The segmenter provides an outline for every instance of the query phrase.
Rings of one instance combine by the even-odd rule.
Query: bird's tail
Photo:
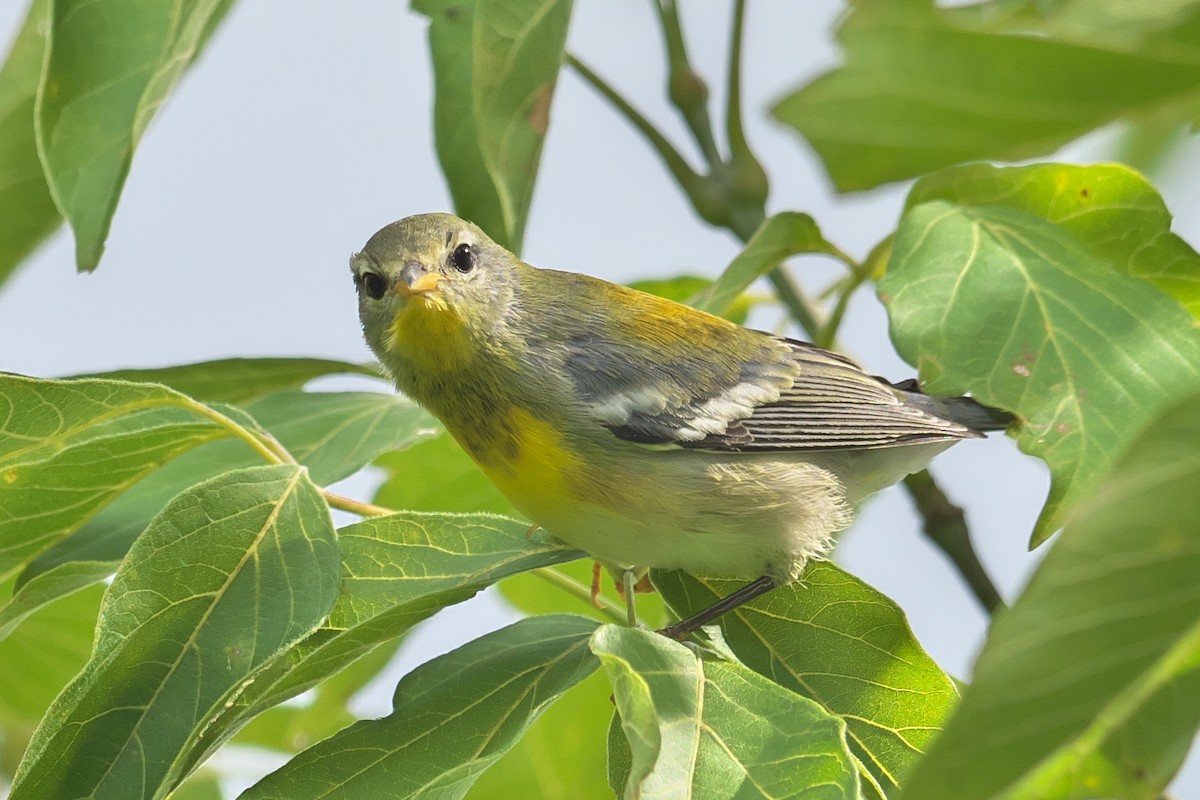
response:
[[[933,397],[922,392],[917,381],[914,378],[896,383],[888,384],[905,395],[909,402],[930,413],[980,432],[1003,430],[1015,420],[1015,416],[1009,412],[982,404],[970,397],[945,398]]]

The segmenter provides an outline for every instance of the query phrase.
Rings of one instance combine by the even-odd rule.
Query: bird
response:
[[[807,561],[824,556],[866,497],[920,469],[955,442],[1005,428],[1014,417],[965,397],[939,398],[923,394],[915,380],[893,384],[867,373],[848,357],[806,342],[749,329],[695,308],[583,274],[532,267],[491,239],[476,225],[445,212],[409,216],[378,230],[350,260],[364,338],[399,390],[435,415],[497,489],[532,523],[626,575],[627,588],[650,568],[681,570],[696,576],[744,579],[750,582],[708,608],[659,632],[680,640],[740,604],[797,579]]]

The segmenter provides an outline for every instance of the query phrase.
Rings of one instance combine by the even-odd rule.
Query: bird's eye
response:
[[[470,245],[464,243],[459,245],[453,252],[450,259],[453,266],[459,271],[463,273],[469,273],[476,265],[476,256],[475,252]]]
[[[361,274],[360,279],[361,286],[370,298],[377,300],[383,297],[387,290],[387,282],[382,276],[377,273],[368,271]]]

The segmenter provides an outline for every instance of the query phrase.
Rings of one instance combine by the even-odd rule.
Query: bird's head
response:
[[[358,294],[360,316],[367,342],[385,365],[398,375],[409,370],[439,371],[460,367],[502,334],[513,301],[520,261],[485,235],[478,227],[453,215],[436,213],[411,216],[384,227],[370,238],[362,251],[351,256],[350,264]]]

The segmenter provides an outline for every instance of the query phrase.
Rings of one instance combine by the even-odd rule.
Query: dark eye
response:
[[[387,282],[380,274],[373,272],[363,272],[360,277],[360,282],[363,289],[370,298],[377,300],[383,297],[387,289]]]
[[[453,266],[459,271],[463,273],[470,272],[476,265],[476,254],[469,244],[460,244],[453,252],[450,259]]]

